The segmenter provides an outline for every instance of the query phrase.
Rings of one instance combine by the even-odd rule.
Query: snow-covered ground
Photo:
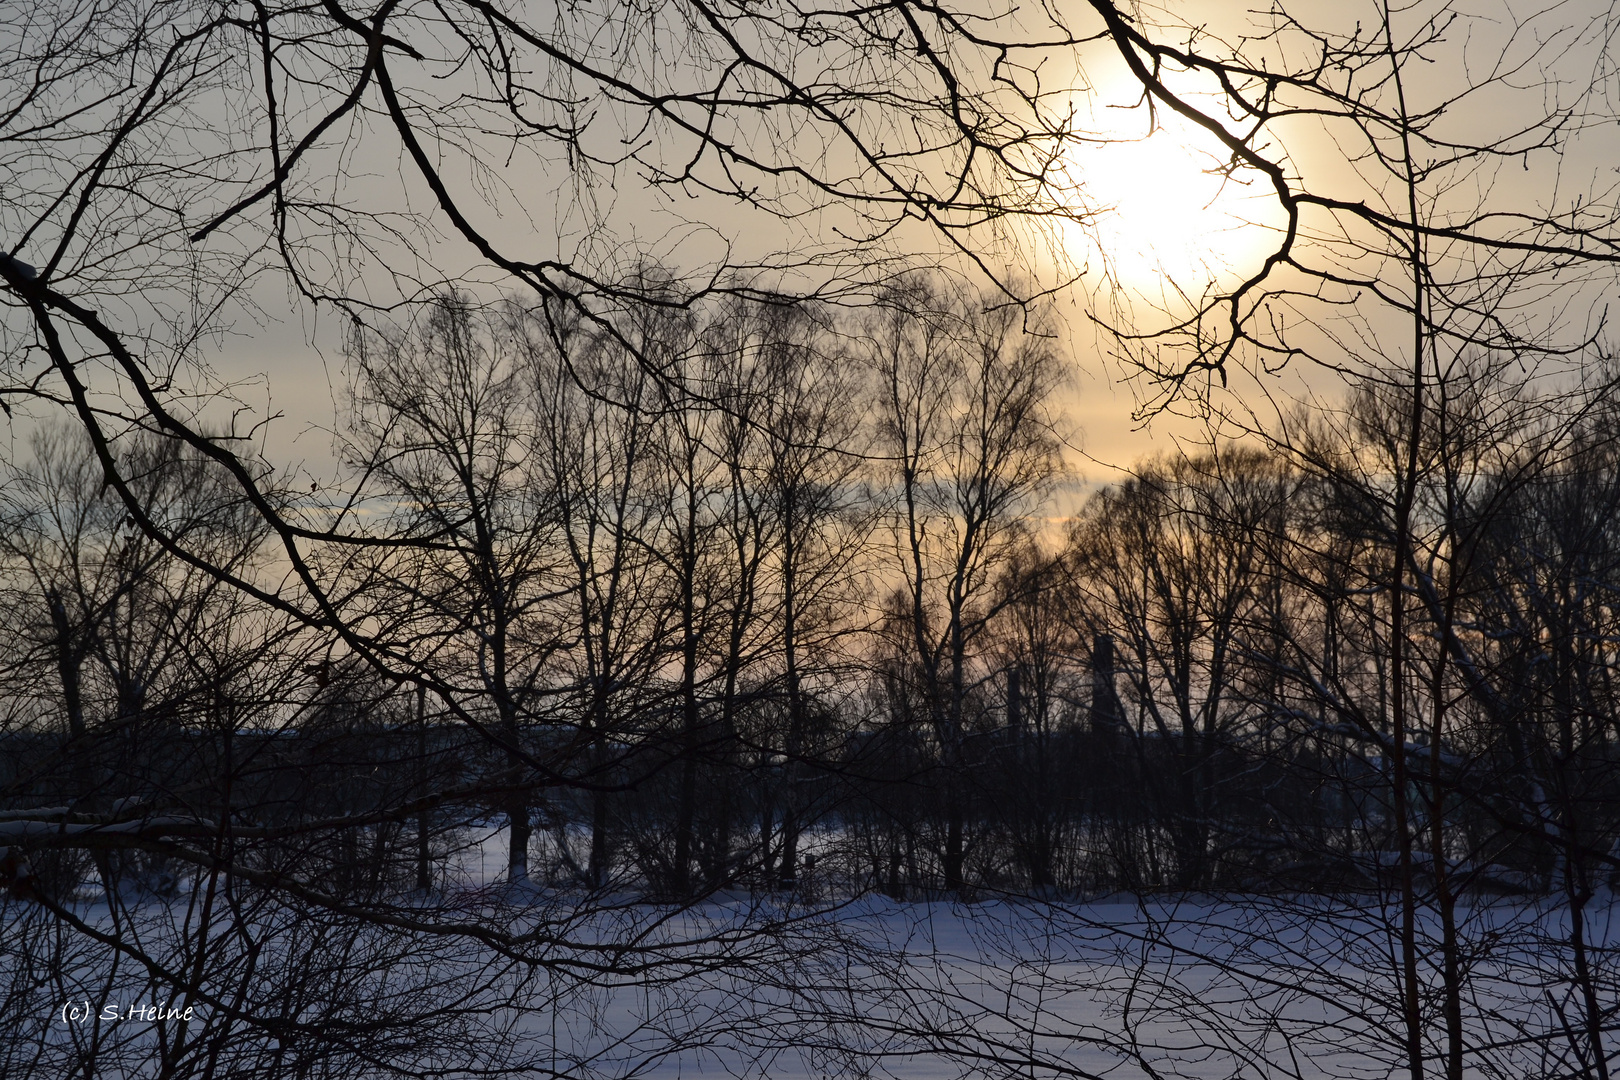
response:
[[[1288,899],[1138,903],[1126,900],[1070,905],[996,902],[972,905],[863,902],[839,913],[836,934],[841,950],[855,942],[877,961],[841,970],[831,962],[822,982],[757,993],[755,1021],[727,1052],[683,1053],[657,1064],[646,1075],[863,1075],[923,1078],[1066,1075],[1156,1078],[1382,1077],[1405,1073],[1391,922],[1378,911]],[[1468,1076],[1583,1076],[1570,1030],[1579,1012],[1556,941],[1563,933],[1558,916],[1500,904],[1464,911],[1467,980],[1464,1013]],[[1612,908],[1605,904],[1591,933],[1606,966],[1616,937]],[[1430,994],[1428,1050],[1438,1056],[1446,1038]],[[762,1072],[748,1068],[760,1052],[795,1048]],[[1430,950],[1422,973],[1438,988],[1438,957]],[[1605,1007],[1614,1009],[1614,971],[1605,966]]]
[[[445,893],[466,924],[525,934],[528,966],[475,939],[392,930],[354,936],[339,923],[268,909],[243,912],[257,942],[247,951],[215,908],[213,985],[243,989],[237,1019],[216,999],[200,1032],[229,1050],[234,1038],[255,1043],[260,1063],[298,1043],[296,1028],[356,1032],[343,1075],[355,1080],[391,1074],[365,1058],[454,1076],[485,1068],[588,1077],[969,1077],[1254,1078],[1370,1078],[1404,1074],[1393,908],[1295,897],[1107,899],[1084,902],[899,903],[875,896],[816,908],[742,894],[675,911],[630,903],[579,910],[560,893],[503,894],[504,839],[493,827],[471,836]],[[91,1028],[56,1015],[65,1003],[194,999],[93,937],[114,930],[107,906],[88,899],[74,910],[81,928],[32,941],[53,923],[15,903],[0,912],[0,971],[12,1033],[0,1036],[0,1076],[63,1076],[102,1037],[100,1076],[155,1075],[174,1026],[118,1022]],[[1526,1078],[1583,1076],[1582,1004],[1574,989],[1566,915],[1557,904],[1500,902],[1462,908],[1457,935],[1466,983],[1463,1016],[1468,1076]],[[201,924],[194,894],[142,904],[116,932],[184,972]],[[1589,908],[1587,934],[1600,1006],[1615,1019],[1619,930],[1610,896]],[[1437,924],[1422,922],[1428,1050],[1444,1050]],[[260,1022],[277,1008],[291,1035]],[[633,946],[618,953],[597,949],[610,941]]]

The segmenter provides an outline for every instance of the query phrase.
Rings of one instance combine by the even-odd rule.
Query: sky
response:
[[[1211,140],[1171,117],[1148,139],[1148,114],[1105,44],[1047,58],[1042,78],[1060,91],[1052,108],[1069,99],[1084,130],[1097,139],[1057,163],[1054,196],[1096,213],[1091,230],[1063,224],[1043,233],[1015,230],[988,247],[992,266],[1045,286],[1083,268],[1084,272],[1050,301],[1067,334],[1075,372],[1064,403],[1077,433],[1076,471],[1087,484],[1107,480],[1134,459],[1204,437],[1202,422],[1165,414],[1146,421],[1140,414],[1153,390],[1125,364],[1097,321],[1147,320],[1156,302],[1175,315],[1177,288],[1197,295],[1211,279],[1226,285],[1252,271],[1275,237],[1281,215],[1253,174],[1214,175]],[[726,256],[746,262],[819,240],[834,248],[837,231],[851,226],[848,209],[835,205],[787,222],[764,218],[713,192],[651,188],[634,163],[580,173],[511,155],[506,159],[475,140],[470,145],[491,163],[491,180],[460,176],[470,208],[503,244],[532,258],[583,257],[603,266],[642,253],[695,270]],[[252,291],[259,318],[242,317],[205,354],[213,373],[256,418],[275,417],[262,431],[266,454],[324,479],[335,470],[331,445],[345,382],[340,317],[292,301],[280,280],[265,277]],[[1454,107],[1445,133],[1468,138],[1508,128],[1578,87],[1605,63],[1601,35],[1590,31],[1603,5],[1579,3],[1540,8],[1510,60],[1528,64],[1513,86]],[[1613,125],[1577,137],[1560,156],[1534,152],[1461,177],[1448,194],[1459,203],[1554,208],[1583,194],[1589,200],[1613,180]],[[360,124],[308,165],[308,192],[369,207],[422,210],[429,197],[394,141]],[[1408,89],[1418,108],[1441,101],[1492,57],[1523,5],[1484,1],[1464,6],[1471,15],[1411,73]],[[1345,197],[1388,197],[1344,163],[1354,145],[1307,119],[1281,123],[1266,147],[1317,188]],[[499,283],[441,220],[409,259],[382,252],[385,267],[467,280]],[[1146,12],[1232,41],[1259,26],[1252,6],[1234,1],[1149,7]],[[1334,391],[1340,374],[1296,366],[1286,377],[1235,381],[1249,403]],[[1578,290],[1607,287],[1586,282],[1546,301],[1578,324],[1603,296],[1570,299]],[[939,236],[903,225],[894,242],[928,260],[940,256]],[[1359,301],[1354,313],[1374,341],[1399,339],[1400,326]],[[1306,16],[1353,26],[1359,12],[1371,25],[1371,5],[1311,5]],[[1419,5],[1404,16],[1412,33],[1437,5]],[[1185,79],[1174,85],[1199,100],[1208,85]],[[382,297],[391,283],[361,279],[357,286]],[[1565,83],[1545,82],[1548,70],[1568,77]]]

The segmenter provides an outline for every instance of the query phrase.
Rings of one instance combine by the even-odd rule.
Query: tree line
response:
[[[611,334],[549,311],[446,295],[417,323],[355,335],[338,453],[347,477],[341,502],[315,490],[279,490],[280,513],[366,537],[291,571],[250,509],[204,458],[136,434],[116,450],[148,512],[186,547],[168,550],[132,527],[81,437],[45,428],[4,484],[6,802],[28,860],[10,888],[66,901],[83,887],[168,891],[203,868],[171,851],[213,830],[251,866],[311,876],[346,896],[454,887],[471,836],[499,828],[506,884],[684,901],[716,890],[882,892],[899,898],[1132,891],[1420,893],[1444,913],[1464,896],[1564,894],[1576,914],[1614,874],[1620,806],[1615,797],[1616,414],[1608,385],[1537,396],[1483,360],[1458,363],[1421,432],[1406,551],[1397,552],[1400,384],[1368,380],[1336,408],[1297,412],[1262,439],[1152,458],[1055,516],[1068,473],[1060,353],[1038,322],[919,277],[858,313],[737,301],[653,308]],[[254,603],[252,593],[293,572],[318,574],[339,615],[422,673],[402,682],[368,654]],[[240,588],[187,561],[200,550]]]

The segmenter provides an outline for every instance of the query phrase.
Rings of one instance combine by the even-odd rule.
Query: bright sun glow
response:
[[[1215,171],[1216,155],[1200,150],[1215,140],[1171,116],[1151,137],[1075,147],[1064,160],[1060,183],[1068,205],[1095,215],[1091,226],[1072,230],[1070,244],[1080,243],[1084,251],[1071,249],[1070,257],[1106,273],[1117,286],[1159,302],[1185,292],[1195,299],[1217,283],[1228,282],[1253,271],[1277,237],[1275,229],[1280,217],[1263,177],[1249,170],[1228,178]]]

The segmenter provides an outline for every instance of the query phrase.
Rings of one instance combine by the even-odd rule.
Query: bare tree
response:
[[[1150,789],[1166,783],[1171,789],[1155,792],[1167,815],[1171,853],[1163,876],[1151,883],[1206,890],[1218,880],[1221,839],[1212,832],[1229,762],[1223,759],[1236,734],[1254,727],[1256,717],[1242,681],[1254,628],[1267,622],[1261,610],[1273,588],[1291,484],[1270,458],[1257,452],[1230,451],[1201,457],[1180,456],[1142,466],[1131,480],[1095,496],[1070,530],[1072,569],[1096,630],[1120,646],[1130,706],[1143,730],[1157,735],[1159,747],[1173,747],[1175,777],[1144,776]]]
[[[589,792],[590,847],[581,868],[566,840],[566,818],[554,818],[559,855],[594,888],[606,888],[613,879],[615,823],[612,803],[615,788],[630,781],[624,768],[634,749],[630,742],[659,701],[655,678],[667,640],[667,601],[657,561],[646,545],[666,509],[654,499],[656,387],[644,368],[614,339],[590,334],[562,335],[562,349],[531,314],[513,310],[508,328],[523,348],[537,401],[538,445],[553,481],[561,535],[568,557],[568,591],[559,604],[558,624],[570,646],[557,660],[573,681],[578,730],[590,736],[590,751],[580,779]]]
[[[963,890],[968,817],[964,740],[977,718],[969,714],[969,700],[980,674],[975,668],[982,637],[1000,605],[994,591],[998,575],[1026,532],[1026,519],[1059,474],[1057,434],[1046,403],[1057,379],[1056,358],[1042,339],[1020,333],[1013,310],[980,314],[919,282],[894,297],[865,334],[880,398],[875,449],[888,463],[894,567],[899,580],[891,613],[893,646],[938,752],[943,792],[943,827],[939,848],[945,889]]]
[[[380,340],[362,338],[354,344],[357,378],[349,451],[352,466],[371,483],[356,487],[359,498],[403,502],[404,514],[389,514],[383,528],[407,543],[382,549],[381,565],[362,561],[355,592],[374,592],[377,609],[393,623],[394,648],[425,658],[445,694],[465,697],[468,714],[490,722],[485,731],[506,756],[504,805],[508,834],[508,881],[515,887],[527,886],[532,819],[533,762],[527,736],[552,685],[545,664],[558,647],[559,632],[547,602],[561,586],[555,550],[557,532],[552,480],[534,443],[531,412],[522,407],[523,377],[515,350],[457,297],[446,297],[418,331]]]
[[[862,372],[825,318],[802,311],[771,311],[759,327],[763,441],[757,467],[774,536],[768,594],[774,610],[775,650],[785,722],[773,738],[763,740],[766,755],[781,754],[780,784],[774,798],[768,794],[762,818],[761,855],[766,880],[777,865],[776,884],[783,886],[796,882],[799,837],[810,816],[808,766],[819,760],[816,716],[833,707],[826,699],[837,694],[832,680],[851,669],[852,658],[839,645],[859,626],[861,593],[875,520],[864,483],[870,415],[861,405]],[[780,804],[780,845],[769,835]]]
[[[136,530],[123,506],[107,492],[99,464],[80,435],[71,429],[47,428],[35,433],[31,461],[9,465],[0,503],[0,554],[5,560],[6,617],[14,644],[6,669],[9,700],[47,705],[15,732],[64,739],[52,759],[31,763],[44,774],[19,781],[39,786],[51,775],[68,783],[62,795],[68,813],[103,814],[122,806],[125,816],[160,813],[174,802],[193,763],[174,741],[190,728],[211,726],[220,697],[269,669],[262,661],[281,655],[287,628],[279,619],[265,620],[217,577],[181,562]],[[120,449],[120,460],[139,492],[143,509],[219,566],[250,576],[261,559],[262,529],[215,470],[175,444],[135,434]],[[156,854],[143,866],[138,852],[100,852],[97,869],[110,898],[124,887],[173,893],[174,874]],[[58,882],[68,896],[77,882]],[[10,799],[25,798],[24,790],[13,788]]]

